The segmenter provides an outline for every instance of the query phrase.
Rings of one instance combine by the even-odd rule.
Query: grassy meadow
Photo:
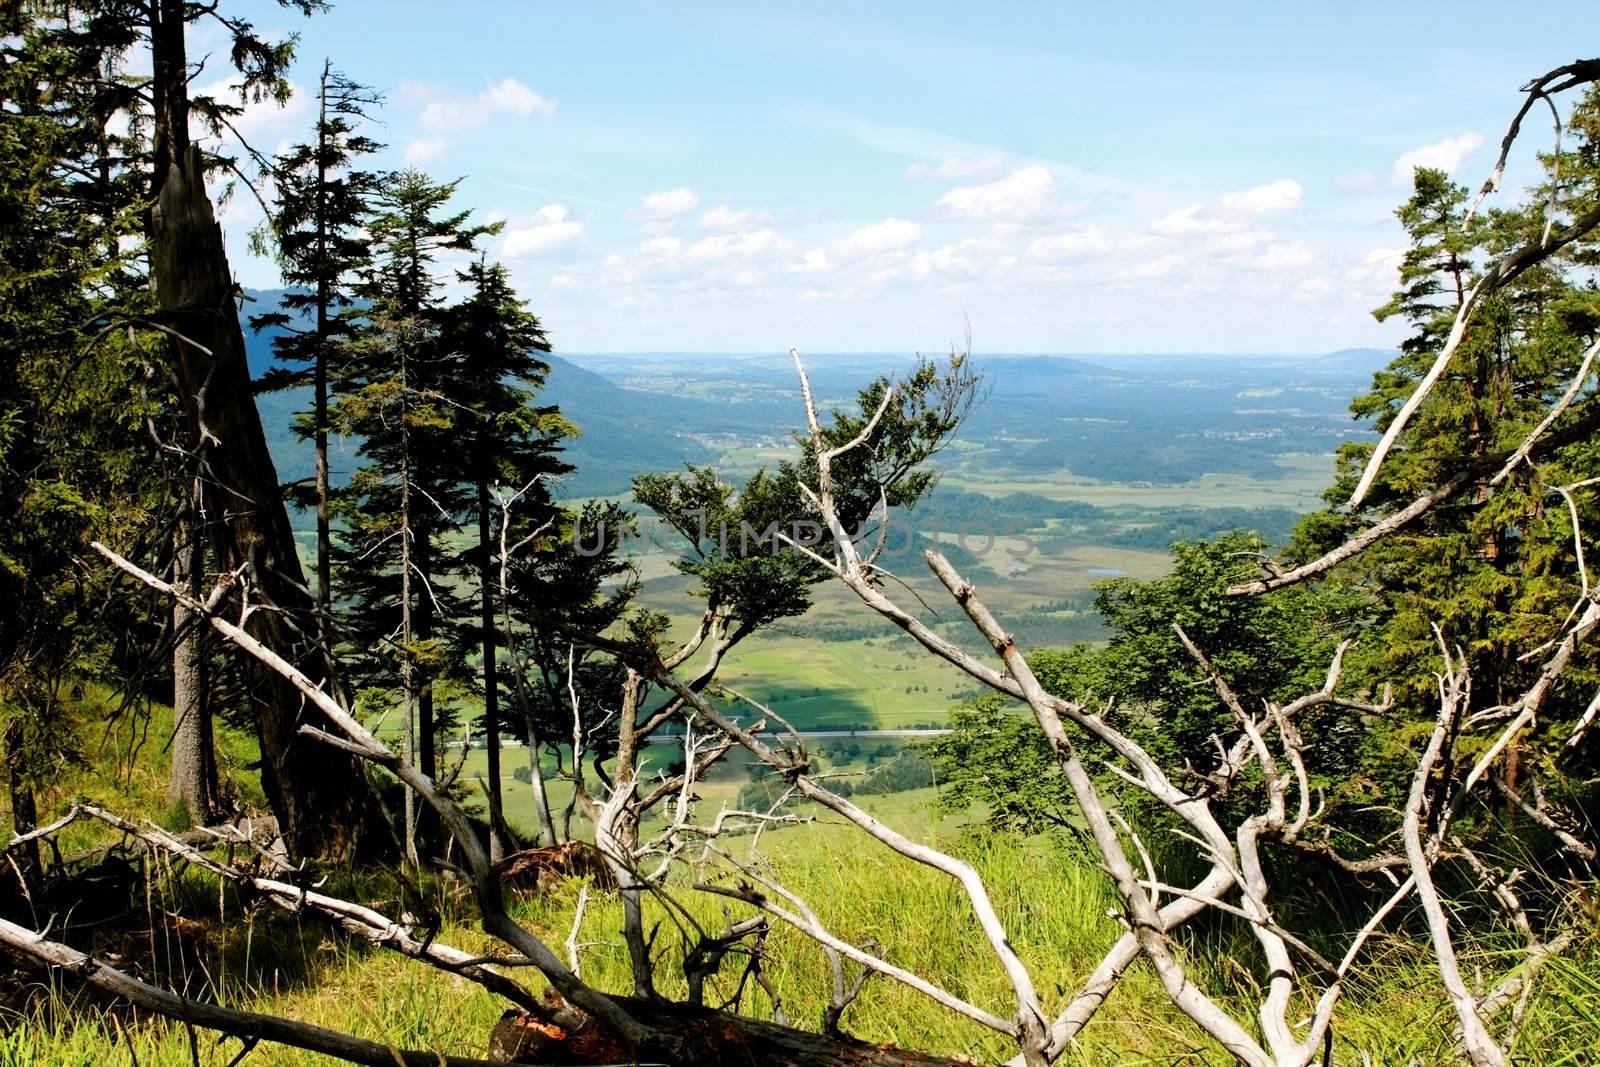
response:
[[[264,906],[252,906],[202,873],[134,858],[148,878],[129,904],[150,935],[115,926],[89,932],[90,947],[144,977],[237,1007],[276,1013],[406,1047],[480,1056],[504,1005],[474,985]],[[803,896],[833,933],[858,943],[875,942],[885,957],[1002,1016],[1012,1011],[1012,996],[955,882],[899,857],[827,813],[800,808],[813,822],[723,840],[724,849]],[[935,810],[936,789],[860,798],[862,805],[902,831],[954,851],[974,864],[1049,1007],[1061,1004],[1120,932],[1109,883],[1071,840],[1044,837],[1020,840],[978,832],[968,817]],[[239,1043],[202,1033],[192,1049],[186,1029],[90,998],[58,978],[10,985],[0,996],[0,1067],[192,1067],[230,1064]],[[1352,985],[1336,1021],[1333,1064],[1429,1066],[1451,1062],[1451,1018],[1419,940],[1398,934],[1378,938],[1368,949],[1371,964]],[[144,730],[95,732],[101,692],[85,692],[80,700],[85,730],[40,815],[61,813],[78,797],[176,826],[161,800],[166,758],[157,739],[170,725],[170,710],[151,706]],[[1167,1002],[1151,972],[1136,965],[1062,1062],[1073,1065],[1222,1064],[1229,1061]],[[1536,986],[1515,1051],[1516,1062],[1554,1067],[1587,1063],[1600,1035],[1600,957],[1591,943],[1549,965]],[[919,994],[880,976],[872,978],[844,1017],[845,1028],[860,1037],[998,1062],[1010,1054],[1006,1041],[933,1005]],[[326,891],[370,902],[388,913],[421,908],[440,916],[439,940],[478,953],[498,950],[476,927],[470,901],[459,885],[437,875],[409,885],[390,870],[328,871]],[[1247,1017],[1262,973],[1254,942],[1240,925],[1222,918],[1196,930],[1185,959],[1197,979]],[[661,921],[659,985],[670,995],[682,992],[681,962],[693,923],[712,931],[750,909],[689,888],[686,872],[667,886],[674,907],[647,898],[646,925]],[[824,958],[812,942],[784,927],[769,936],[765,966],[789,1019],[815,1026],[830,984]],[[605,989],[624,991],[629,981],[617,898],[591,893],[579,935],[583,977]],[[549,891],[517,896],[513,911],[559,952],[570,933],[580,886],[571,880]],[[741,757],[701,785],[696,815],[707,820],[751,777]],[[248,737],[224,726],[219,736],[229,788],[248,791],[253,747]],[[1509,966],[1494,939],[1466,947],[1465,969],[1475,982],[1491,983]],[[1313,887],[1286,890],[1278,910],[1296,923],[1324,911]],[[331,1063],[312,1054],[263,1045],[244,1062],[300,1067]],[[739,987],[740,960],[732,956],[707,988],[712,1003],[731,998]],[[84,824],[63,834],[64,849],[111,843],[106,832]],[[1336,954],[1348,932],[1323,926],[1312,939],[1325,954]],[[508,782],[508,810],[526,828],[526,786]],[[744,992],[743,1010],[770,1019],[773,1005],[753,985]],[[711,856],[693,876],[731,882],[734,876]],[[840,761],[839,771],[865,770],[865,763]]]

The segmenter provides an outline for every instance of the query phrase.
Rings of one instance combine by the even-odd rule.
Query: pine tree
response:
[[[468,505],[476,526],[477,546],[463,562],[477,584],[478,625],[474,631],[482,658],[483,726],[487,749],[491,852],[501,849],[504,823],[500,780],[499,620],[496,566],[496,519],[514,517],[520,529],[555,520],[558,514],[550,502],[550,480],[572,468],[557,457],[561,441],[574,430],[555,408],[535,404],[550,367],[536,356],[551,349],[538,319],[521,304],[502,265],[490,265],[481,257],[458,276],[468,288],[467,298],[444,313],[440,344],[451,367],[446,387],[454,398],[465,467],[455,472],[473,490]],[[503,486],[507,494],[504,518],[494,491]],[[541,808],[541,832],[550,837],[547,809]]]
[[[1519,658],[1514,650],[1537,647],[1551,636],[1579,595],[1570,516],[1553,487],[1600,475],[1600,453],[1582,437],[1490,483],[1502,459],[1534,427],[1573,378],[1583,353],[1600,335],[1600,299],[1582,266],[1594,256],[1594,241],[1577,242],[1478,304],[1450,364],[1389,457],[1361,515],[1329,511],[1308,516],[1297,533],[1296,555],[1312,556],[1454,476],[1471,476],[1467,490],[1335,572],[1330,583],[1362,596],[1374,631],[1352,665],[1374,685],[1395,679],[1403,712],[1394,722],[1370,724],[1360,765],[1368,772],[1341,799],[1359,807],[1392,802],[1413,762],[1407,742],[1412,730],[1425,731],[1436,713],[1437,625],[1448,642],[1466,653],[1475,695],[1488,705],[1504,702],[1530,685],[1541,664]],[[1523,205],[1491,212],[1463,227],[1466,191],[1438,171],[1418,169],[1413,196],[1396,213],[1413,241],[1401,267],[1401,287],[1376,315],[1402,318],[1413,327],[1398,357],[1351,406],[1356,416],[1383,431],[1440,352],[1457,310],[1489,260],[1542,238],[1549,186],[1533,189]],[[1581,714],[1597,676],[1590,653],[1582,653],[1540,715],[1545,724],[1566,723],[1529,748],[1519,739],[1502,773],[1515,786],[1522,758],[1536,758],[1555,769],[1553,741]],[[1596,95],[1581,103],[1570,127],[1580,134],[1578,148],[1562,162],[1561,212],[1584,210],[1600,188],[1581,162],[1593,158]],[[1339,478],[1326,496],[1330,503],[1345,500],[1372,447],[1360,442],[1340,449]],[[1552,434],[1579,417],[1580,404]]]
[[[468,250],[494,228],[469,224],[470,212],[443,213],[458,183],[436,183],[418,171],[408,169],[383,188],[368,228],[374,257],[356,293],[364,304],[362,328],[349,345],[347,375],[337,383],[337,422],[359,440],[363,466],[354,473],[342,509],[350,529],[345,568],[351,605],[348,633],[371,654],[368,664],[382,675],[392,662],[400,674],[404,737],[409,757],[430,776],[436,775],[435,680],[449,671],[465,672],[436,630],[458,613],[449,586],[438,580],[445,572],[440,539],[468,509],[470,498],[453,458],[461,409],[453,400],[460,368],[442,343],[443,305],[435,269],[439,252]],[[430,837],[427,814],[419,828],[415,798],[407,793],[407,846],[414,858]]]
[[[346,78],[325,61],[318,88],[318,112],[311,143],[298,145],[278,157],[275,167],[276,209],[271,226],[287,291],[282,300],[283,311],[251,318],[253,329],[279,328],[273,342],[276,358],[293,366],[271,371],[257,383],[258,392],[311,386],[312,407],[295,429],[313,442],[315,478],[311,499],[316,515],[316,593],[324,642],[332,642],[327,630],[332,614],[331,498],[328,453],[330,376],[339,374],[339,347],[352,331],[352,286],[370,256],[361,229],[382,175],[356,167],[361,157],[377,152],[382,146],[358,131],[380,99],[378,94]]]
[[[109,51],[96,51],[71,27],[19,4],[0,12],[0,230],[0,604],[0,736],[7,768],[12,830],[27,830],[35,817],[35,791],[53,781],[78,745],[66,707],[71,687],[85,679],[115,680],[130,673],[131,659],[120,655],[161,625],[147,603],[114,597],[106,569],[84,563],[92,538],[130,542],[161,522],[162,473],[147,461],[144,419],[161,415],[140,403],[152,346],[119,330],[86,347],[79,328],[116,308],[137,273],[133,255],[118,251],[140,224],[117,181],[102,182],[97,162],[107,141],[101,66]],[[36,848],[16,851],[24,887],[41,869]]]

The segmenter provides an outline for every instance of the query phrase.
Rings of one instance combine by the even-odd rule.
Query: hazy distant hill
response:
[[[1184,485],[1208,473],[1230,473],[1270,480],[1284,475],[1278,457],[1296,453],[1324,454],[1363,430],[1349,416],[1349,399],[1369,386],[1372,374],[1394,358],[1389,350],[1347,349],[1324,356],[1274,355],[977,355],[986,394],[965,429],[961,464],[998,477],[1008,472],[1030,478],[1063,474],[1109,482]],[[634,473],[715,461],[735,447],[784,443],[803,417],[792,362],[783,353],[607,353],[554,355],[543,401],[557,404],[583,431],[567,450],[576,472],[562,489],[565,496],[607,495],[625,492]],[[826,407],[845,404],[876,376],[910,367],[912,353],[828,353],[807,358],[818,399]],[[292,413],[307,406],[303,392],[261,397],[260,406],[282,477],[291,481],[311,475],[309,450],[290,434]],[[252,372],[258,374],[272,364],[269,333],[247,337]],[[259,314],[276,306],[281,292],[258,292],[246,313]],[[344,445],[332,456],[336,477],[352,469],[356,459]]]
[[[1397,351],[1390,349],[1376,349],[1355,348],[1336,351],[1315,361],[1312,366],[1319,370],[1355,373],[1370,376],[1378,371],[1386,368],[1398,355]]]
[[[687,461],[708,462],[718,455],[690,434],[741,432],[748,429],[749,419],[730,418],[723,404],[627,389],[558,355],[547,358],[552,367],[542,401],[556,404],[580,427],[583,435],[568,446],[568,458],[577,468],[562,488],[568,496],[608,495],[627,491],[634,473],[674,468]],[[312,476],[311,451],[290,432],[294,413],[309,406],[307,390],[292,390],[258,397],[258,403],[279,474],[286,483]],[[246,345],[252,376],[257,377],[274,365],[271,345],[274,329],[256,333],[246,329]],[[359,462],[348,442],[334,442],[330,464],[338,481]],[[250,292],[253,302],[246,304],[245,315],[260,315],[276,309],[282,291]]]

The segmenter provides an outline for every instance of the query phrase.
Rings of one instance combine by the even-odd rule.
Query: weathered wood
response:
[[[329,678],[328,662],[316,639],[318,627],[250,385],[248,365],[221,233],[204,186],[199,149],[191,148],[168,169],[151,222],[151,266],[159,305],[170,326],[187,340],[174,344],[181,402],[203,459],[201,494],[214,565],[220,570],[242,570],[251,598],[273,608],[252,613],[248,628],[255,636],[321,684]],[[388,836],[373,831],[374,817],[365,775],[353,756],[296,737],[298,722],[323,720],[290,684],[245,657],[263,757],[262,784],[294,855],[343,859],[382,845]]]
[[[488,1055],[490,1062],[518,1064],[591,1065],[665,1061],[681,1067],[741,1064],[804,1067],[966,1067],[979,1062],[963,1056],[926,1053],[860,1041],[846,1036],[834,1037],[682,1003],[619,997],[614,999],[629,1015],[658,1034],[672,1036],[667,1046],[659,1050],[630,1048],[594,1021],[572,1032],[518,1011],[507,1011],[492,1032]]]
[[[403,1049],[318,1026],[262,1013],[236,1010],[183,996],[140,980],[96,958],[25,927],[0,918],[0,947],[36,966],[45,967],[155,1014],[238,1037],[252,1047],[261,1040],[317,1052],[348,1062],[383,1067],[478,1067],[488,1061],[421,1050]]]
[[[174,638],[172,661],[173,689],[173,719],[168,801],[183,806],[196,826],[209,825],[219,813],[219,792],[206,655],[208,626],[175,601],[172,610]],[[197,499],[186,489],[180,508],[173,540],[174,583],[197,598],[203,597],[203,553]]]
[[[513,889],[533,889],[544,892],[560,880],[569,877],[590,878],[597,889],[614,890],[617,883],[600,850],[593,845],[583,841],[569,841],[555,846],[527,849],[512,853],[493,866],[493,874],[503,886]]]

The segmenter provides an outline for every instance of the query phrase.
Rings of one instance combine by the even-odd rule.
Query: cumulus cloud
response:
[[[646,218],[655,221],[666,221],[680,217],[693,211],[700,205],[699,197],[689,188],[682,187],[674,189],[654,192],[643,198],[643,212]]]
[[[1343,272],[1345,280],[1362,285],[1364,292],[1376,291],[1385,292],[1393,289],[1398,282],[1398,272],[1405,254],[1405,248],[1376,247],[1370,250],[1361,261]]]
[[[1303,190],[1299,183],[1289,179],[1282,179],[1225,196],[1218,201],[1222,213],[1252,216],[1281,213],[1299,206],[1303,197]]]
[[[1180,238],[1234,233],[1249,228],[1256,217],[1287,212],[1299,206],[1303,198],[1303,189],[1298,182],[1288,179],[1280,180],[1222,196],[1212,203],[1191,205],[1171,212],[1155,220],[1151,227],[1153,232],[1166,237]]]
[[[1483,143],[1482,135],[1471,130],[1458,135],[1418,147],[1400,155],[1392,166],[1391,181],[1397,186],[1406,186],[1411,184],[1416,167],[1424,167],[1453,172]]]
[[[508,259],[528,259],[548,257],[573,245],[584,233],[584,224],[569,217],[568,211],[563,205],[553,204],[542,208],[528,221],[508,225],[503,241],[502,254]]]
[[[554,102],[534,91],[515,78],[508,77],[486,89],[480,94],[479,99],[489,110],[525,116],[537,114],[548,116],[555,114],[556,106]]]
[[[936,205],[955,217],[985,221],[1005,220],[1012,221],[1024,219],[1037,214],[1049,203],[1054,190],[1054,182],[1048,168],[1036,165],[1019,169],[1004,177],[989,183],[955,187],[940,198]]]
[[[682,249],[682,242],[679,238],[668,236],[647,239],[640,244],[640,253],[649,256],[674,256]]]
[[[718,230],[742,229],[760,225],[770,220],[766,213],[752,209],[735,209],[725,205],[719,205],[705,212],[700,218],[700,223],[705,229]]]
[[[1309,248],[1301,241],[1272,243],[1260,253],[1248,259],[1247,265],[1256,269],[1269,271],[1286,270],[1306,266],[1312,263],[1314,258]]]
[[[1027,248],[1029,258],[1045,261],[1060,261],[1078,258],[1103,252],[1109,249],[1111,243],[1103,231],[1095,227],[1091,227],[1043,236],[1032,241]]]
[[[1294,299],[1302,301],[1315,300],[1330,295],[1334,290],[1333,283],[1322,277],[1305,278],[1296,284],[1292,294]]]
[[[832,269],[833,265],[825,250],[820,248],[814,248],[806,252],[800,262],[794,269],[804,273],[813,273],[825,271]]]
[[[1184,263],[1184,257],[1175,253],[1168,253],[1139,261],[1112,274],[1113,280],[1124,281],[1148,280],[1165,276],[1171,273]]]
[[[701,239],[688,247],[684,254],[685,259],[694,262],[711,262],[724,260],[749,258],[757,256],[785,254],[793,250],[793,243],[777,231],[768,228],[759,230],[725,234],[715,234]]]
[[[399,96],[425,101],[417,121],[424,129],[443,132],[478,128],[486,124],[493,114],[534,115],[554,115],[556,104],[514,78],[508,77],[473,96],[465,96],[419,85],[405,86]]]
[[[829,249],[836,257],[845,258],[868,256],[883,252],[903,249],[915,243],[920,236],[921,227],[915,222],[892,217],[881,222],[864,226],[831,244]]]
[[[276,139],[298,131],[305,126],[311,115],[311,99],[300,85],[291,82],[287,99],[281,104],[273,99],[252,100],[240,95],[241,78],[236,76],[196,88],[193,95],[211,97],[220,103],[241,106],[242,112],[228,121],[237,133],[261,150],[272,150],[273,143]],[[198,139],[209,136],[198,115],[191,115],[191,135]]]

